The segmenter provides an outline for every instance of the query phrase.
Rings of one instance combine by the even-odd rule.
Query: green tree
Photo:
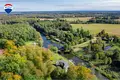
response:
[[[13,72],[1,72],[0,79],[3,80],[21,80],[22,79],[20,75],[12,73]]]
[[[111,64],[112,62],[112,60],[109,56],[108,61],[108,63]]]
[[[19,54],[13,55],[12,53],[12,55],[5,57],[4,55],[0,57],[0,67],[1,65],[0,71],[4,71],[2,72],[6,71],[4,72],[10,72],[15,73],[20,75],[22,73],[22,69],[25,65],[26,61],[23,56],[22,58]]]
[[[102,50],[102,49],[101,45],[97,44],[92,44],[91,47],[92,51],[97,52],[103,51]]]
[[[120,61],[120,50],[118,49],[114,50],[114,52],[113,57],[114,61]]]
[[[16,45],[19,46],[23,45],[26,41],[34,41],[39,40],[40,36],[40,33],[39,33],[32,27],[28,24],[22,23],[23,24],[17,23],[19,24],[7,25],[0,25],[0,38],[4,39],[11,40],[15,41]]]
[[[108,63],[108,59],[109,58],[105,57],[104,62],[106,65]]]
[[[45,78],[45,79],[49,77],[50,77],[51,72],[55,69],[54,68],[51,60],[52,56],[53,53],[49,50],[48,49],[44,49],[40,47],[36,46],[22,46],[24,47],[20,47],[18,50],[18,53],[20,53],[20,55],[25,57],[27,60],[26,67],[24,69],[24,76],[26,76],[27,78],[28,74],[31,75],[36,75],[37,78],[41,77],[39,78]]]
[[[91,44],[89,44],[88,47],[88,52],[91,52]]]
[[[52,73],[51,74],[52,79],[66,79],[67,78],[67,74],[66,74],[65,70],[60,67],[56,67]]]
[[[98,52],[97,54],[99,55],[99,59],[101,59],[101,60],[105,58],[105,53],[103,52]]]
[[[99,60],[99,54],[96,54],[95,57],[96,60]]]
[[[4,39],[0,39],[0,48],[4,49],[5,47],[6,41],[8,40]]]
[[[91,70],[83,66],[70,66],[70,68],[68,70],[67,74],[67,78],[71,80],[92,80],[95,76],[91,74]]]
[[[49,49],[55,53],[58,53],[58,48],[53,46],[49,46],[51,47]]]

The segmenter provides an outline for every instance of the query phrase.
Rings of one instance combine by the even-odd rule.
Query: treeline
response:
[[[68,22],[71,24],[88,24],[88,22],[86,21],[82,21],[78,19],[78,20]]]
[[[108,17],[104,16],[106,17],[100,16],[102,17],[93,17],[87,21],[82,21],[78,19],[79,20],[69,21],[70,24],[87,24],[96,23],[109,24],[120,24],[119,17],[113,16],[106,16]],[[75,17],[74,16],[74,18],[75,18]]]
[[[104,19],[106,18],[98,19],[100,18],[95,19],[97,18],[93,19],[95,18],[91,19],[88,21],[86,22],[89,23],[97,23],[110,24],[120,24],[120,21],[117,21],[113,19]]]
[[[32,27],[28,24],[12,24],[14,25],[8,24],[10,25],[7,24],[5,25],[0,25],[0,39],[13,40],[14,40],[14,41],[17,46],[23,45],[26,43],[24,42],[31,41],[36,41],[40,39],[40,34]]]
[[[12,13],[9,17],[3,14],[1,14],[0,19],[0,20],[5,19],[9,19],[16,18],[17,19],[21,17],[34,18],[70,18],[85,17],[110,17],[112,19],[119,19],[120,17],[120,12],[118,11],[52,11],[54,12],[50,11],[46,12],[48,11],[44,12],[23,12],[17,13],[17,12],[13,14]]]

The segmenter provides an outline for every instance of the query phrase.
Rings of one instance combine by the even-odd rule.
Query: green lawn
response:
[[[56,53],[54,53],[53,58],[53,63],[55,63],[59,60],[63,60],[67,62],[71,65],[73,65],[75,64],[71,62],[66,58]]]
[[[75,53],[76,52],[80,50],[82,50],[82,48],[88,46],[88,45],[90,41],[88,41],[74,46],[72,46]]]
[[[83,21],[87,21],[93,17],[76,17],[74,18],[61,18],[61,19],[69,21],[75,21],[79,19],[79,20]]]
[[[83,48],[87,46],[89,45],[87,44],[89,44],[91,40],[87,40],[89,41],[76,45],[71,47],[75,50],[73,51],[76,52],[82,50],[82,48]],[[93,40],[92,38],[92,41],[96,41],[96,37],[95,36]]]
[[[25,42],[25,45],[31,45],[36,41],[27,41],[29,42]]]
[[[104,29],[105,31],[112,35],[115,35],[120,36],[120,24],[71,24],[73,28],[74,29],[81,28],[82,26],[83,29],[88,30],[93,34],[95,34],[99,32]]]

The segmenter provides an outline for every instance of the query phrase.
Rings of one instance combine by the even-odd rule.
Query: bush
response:
[[[0,48],[3,49],[5,48],[5,44],[7,40],[5,39],[0,39]]]
[[[51,45],[50,48],[50,50],[54,52],[55,53],[59,52],[58,51],[58,48]]]

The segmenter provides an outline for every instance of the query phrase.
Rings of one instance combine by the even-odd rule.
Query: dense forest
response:
[[[39,31],[35,28],[35,24],[39,23],[39,20],[33,19],[22,18],[18,19],[15,18],[11,19],[1,20],[0,31],[0,72],[0,79],[3,80],[43,80],[62,79],[66,79],[75,80],[80,79],[84,80],[89,79],[96,79],[96,75],[92,74],[91,70],[84,66],[79,65],[75,65],[71,62],[70,62],[65,58],[56,53],[53,52],[46,48],[43,48],[42,46],[42,42],[43,42],[41,38],[40,33],[36,32]],[[56,22],[52,22],[53,25],[49,24],[46,25],[51,27],[55,24],[54,28],[55,29],[60,31],[61,30],[63,32],[72,30],[69,24],[60,22],[56,23],[57,21]],[[69,68],[67,72],[63,68],[62,66],[55,66],[56,62],[62,59],[63,59],[67,62],[69,62]],[[48,30],[48,31],[45,32],[43,31],[46,35],[50,34],[52,36],[58,37],[51,32],[47,29],[44,29],[44,25],[43,27],[43,30]],[[28,41],[33,41],[40,45],[36,45],[34,44],[26,45],[26,42],[30,42]],[[56,56],[57,55],[61,58],[56,59]],[[41,23],[39,24],[43,25],[41,21]],[[51,33],[46,33],[49,31]],[[62,24],[64,25],[62,28]],[[59,26],[55,27],[57,25]],[[54,33],[56,34],[58,32]],[[67,33],[68,32],[64,33],[67,34]],[[46,23],[45,21],[44,24]],[[66,26],[67,25],[69,26]],[[52,31],[52,28],[51,29]]]
[[[93,18],[86,22],[89,23],[97,23],[110,24],[120,24],[120,21],[116,21],[115,19],[119,19],[119,17],[111,17],[107,16],[109,17],[97,17]]]
[[[40,40],[40,34],[28,24],[15,24],[11,25],[10,23],[10,25],[6,24],[7,25],[0,25],[0,38],[3,39],[9,40],[13,40],[17,46],[20,46],[25,44],[25,42],[30,41]]]
[[[1,65],[0,72],[0,79],[5,80],[11,79],[12,80],[36,80],[57,79],[72,79],[70,80],[77,79],[84,79],[82,80],[90,79],[94,79],[95,77],[96,76],[92,75],[90,69],[88,69],[85,67],[81,66],[77,66],[71,65],[67,73],[60,67],[56,67],[53,65],[55,60],[53,59],[57,56],[52,56],[55,54],[48,50],[47,50],[43,48],[36,46],[37,47],[31,46],[22,46],[24,47],[14,48],[9,49],[11,50],[7,50],[7,47],[3,55],[0,56],[0,67]],[[11,47],[13,46],[15,47],[15,45],[10,45],[8,44],[7,46]],[[73,74],[75,75],[72,75]]]

